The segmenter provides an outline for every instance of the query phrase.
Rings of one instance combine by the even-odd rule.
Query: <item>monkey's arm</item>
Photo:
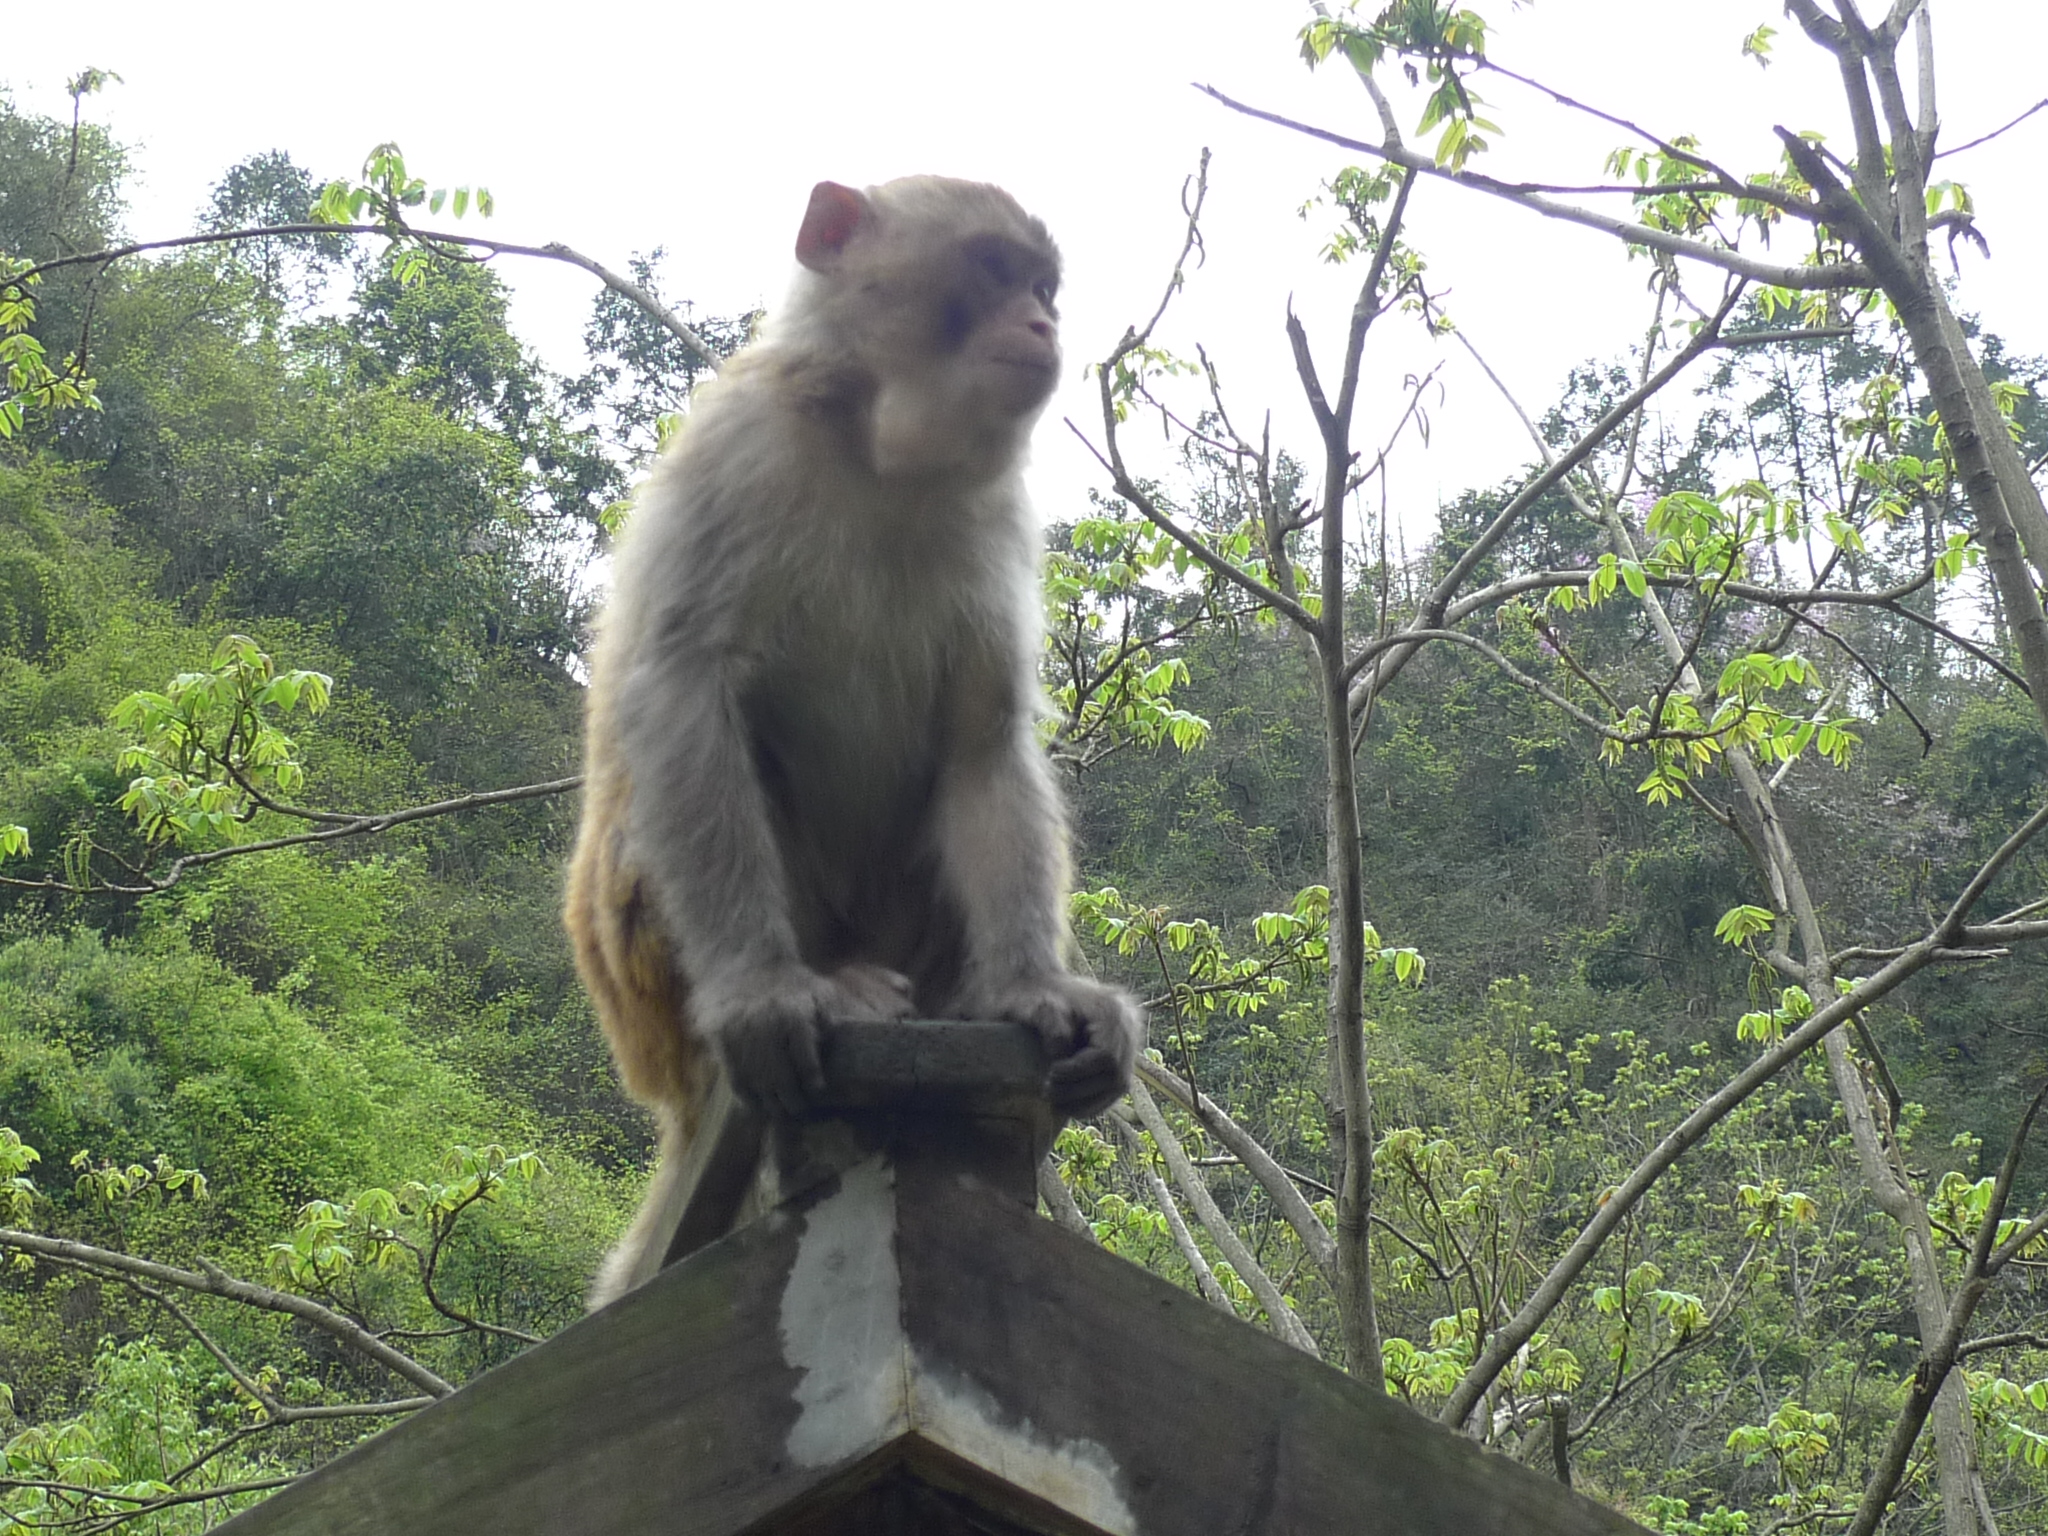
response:
[[[966,982],[969,992],[985,996],[1021,980],[1059,970],[1064,873],[1062,808],[1046,767],[1031,740],[1028,719],[1003,721],[992,738],[954,756],[938,787],[937,836],[948,889],[964,916],[967,941]]]
[[[719,1008],[739,980],[796,964],[797,948],[778,854],[738,695],[744,680],[744,661],[708,646],[674,644],[641,657],[622,683],[618,710],[626,760],[635,766],[630,838],[636,860],[655,884],[679,960],[699,1007]]]
[[[1017,710],[975,747],[955,756],[941,782],[936,830],[947,887],[963,914],[966,937],[966,973],[959,1010],[967,1015],[1006,1018],[1029,1024],[1041,1035],[1053,1060],[1049,1088],[1054,1105],[1072,1114],[1093,1114],[1123,1094],[1143,1035],[1143,1017],[1125,993],[1068,972],[1060,959],[1066,932],[1064,819],[1051,772],[1034,738],[1029,717]]]

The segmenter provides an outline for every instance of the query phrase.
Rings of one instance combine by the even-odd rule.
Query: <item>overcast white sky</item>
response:
[[[667,246],[667,289],[716,314],[777,298],[808,186],[824,177],[860,184],[925,170],[1001,181],[1051,224],[1068,257],[1065,336],[1073,376],[1041,428],[1034,479],[1047,512],[1059,516],[1097,476],[1058,418],[1095,419],[1080,368],[1155,304],[1181,232],[1180,185],[1205,144],[1214,148],[1207,261],[1161,339],[1175,347],[1206,341],[1245,421],[1273,404],[1278,434],[1311,449],[1280,326],[1290,294],[1327,357],[1353,281],[1317,262],[1329,219],[1296,211],[1346,155],[1228,112],[1190,88],[1192,80],[1343,132],[1372,136],[1367,102],[1346,67],[1307,72],[1293,40],[1308,8],[1294,0],[1039,0],[1009,7],[917,0],[881,4],[599,0],[542,9],[428,0],[338,8],[222,0],[102,0],[88,7],[34,8],[9,25],[0,78],[24,109],[66,112],[63,79],[89,64],[125,77],[88,108],[136,153],[129,228],[137,237],[185,232],[222,170],[247,154],[280,147],[320,177],[352,173],[372,143],[395,139],[430,184],[488,184],[499,207],[486,232],[521,241],[562,240],[616,266],[632,251]],[[1769,0],[1476,0],[1497,31],[1492,53],[1505,65],[1669,135],[1691,133],[1738,170],[1775,164],[1772,122],[1844,136],[1835,76]],[[1449,189],[1424,185],[1410,222],[1453,315],[1533,411],[1547,404],[1573,363],[1627,348],[1644,323],[1643,277],[1611,241]],[[1393,484],[1407,526],[1425,527],[1439,497],[1497,479],[1527,459],[1526,438],[1463,352],[1392,337],[1374,343],[1365,430],[1396,402],[1404,373],[1446,360],[1432,443],[1404,456]],[[1944,167],[1974,190],[1994,259],[1964,253],[1962,299],[2022,350],[2048,353],[2048,308],[2038,296],[2048,217],[2038,188],[2047,114]],[[1934,0],[1946,144],[1959,144],[2013,117],[2048,91],[2048,7],[2039,0]],[[1484,167],[1495,174],[1591,180],[1620,135],[1498,80],[1481,83],[1506,134]],[[502,269],[517,291],[514,324],[558,369],[575,369],[593,284],[581,273],[529,263]],[[1779,27],[1777,63],[1767,71],[1738,56],[1741,39],[1762,21]]]

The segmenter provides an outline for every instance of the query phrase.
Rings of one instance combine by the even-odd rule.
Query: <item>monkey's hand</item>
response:
[[[909,1016],[912,1006],[908,979],[881,967],[856,961],[827,976],[796,968],[732,990],[730,1003],[705,1021],[705,1031],[716,1042],[733,1088],[741,1098],[765,1110],[793,1118],[805,1115],[825,1089],[819,1047],[824,1029],[838,1022],[879,1022]]]
[[[1053,1107],[1069,1115],[1089,1117],[1113,1104],[1129,1087],[1133,1062],[1146,1034],[1143,1016],[1133,999],[1120,990],[1070,973],[1056,972],[1018,983],[996,996],[984,1014],[1023,1023],[1038,1033],[1052,1062],[1047,1090]]]

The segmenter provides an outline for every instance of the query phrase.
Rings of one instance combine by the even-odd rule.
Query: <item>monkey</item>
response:
[[[1047,1048],[1051,1105],[1072,1116],[1099,1113],[1126,1090],[1145,1024],[1130,996],[1069,969],[1067,830],[1061,796],[1038,740],[1039,536],[1019,474],[1030,430],[1058,380],[1058,253],[1044,225],[994,185],[916,176],[865,189],[819,182],[796,234],[797,278],[782,311],[704,387],[636,498],[590,658],[583,813],[567,883],[564,921],[626,1090],[656,1112],[660,1171],[634,1225],[600,1272],[590,1302],[600,1306],[658,1269],[662,1202],[718,1070],[743,1099],[774,1115],[802,1116],[821,1090],[820,1035],[834,1023],[927,1016],[1011,1020],[1031,1027]]]

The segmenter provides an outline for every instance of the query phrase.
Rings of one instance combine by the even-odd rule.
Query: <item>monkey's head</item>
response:
[[[1014,463],[1034,418],[1054,391],[1060,367],[1056,305],[1060,258],[1044,226],[994,185],[914,176],[862,191],[827,181],[815,186],[795,244],[804,271],[793,299],[786,338],[851,382],[847,400],[864,413],[871,463],[884,475],[940,472],[1001,473]]]

